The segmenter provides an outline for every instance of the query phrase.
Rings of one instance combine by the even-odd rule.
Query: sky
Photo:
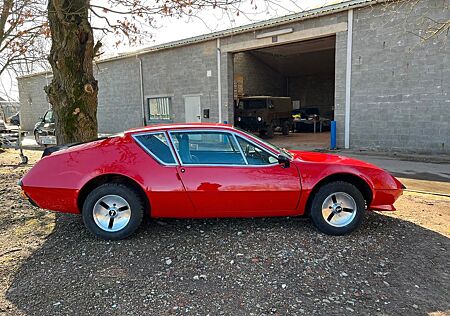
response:
[[[110,57],[116,54],[139,49],[139,47],[146,47],[178,40],[222,30],[230,28],[286,15],[343,1],[341,0],[272,0],[268,1],[264,0],[255,0],[251,1],[246,0],[239,5],[239,10],[245,13],[238,16],[234,15],[229,15],[220,10],[207,10],[203,11],[196,17],[170,18],[166,18],[159,20],[157,29],[149,29],[153,37],[140,46],[131,46],[122,45],[117,48],[113,45],[115,38],[109,36],[102,39],[104,50],[103,57]],[[2,75],[0,85],[0,96],[6,99],[18,100],[18,96],[17,81],[9,75]],[[257,8],[253,8],[256,2]]]

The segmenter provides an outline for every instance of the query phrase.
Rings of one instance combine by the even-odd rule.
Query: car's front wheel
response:
[[[117,240],[125,238],[129,236],[135,232],[141,223],[144,213],[144,202],[138,192],[131,188],[123,184],[117,183],[106,183],[96,188],[89,194],[84,202],[82,213],[84,223],[90,232],[103,239],[110,240]]]
[[[338,181],[327,184],[321,187],[316,193],[311,203],[310,216],[315,226],[321,231],[330,235],[342,235],[350,233],[360,226],[365,214],[365,201],[363,195],[354,185],[347,182]]]

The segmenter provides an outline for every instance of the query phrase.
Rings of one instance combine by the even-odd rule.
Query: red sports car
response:
[[[41,208],[70,213],[81,213],[86,226],[93,234],[105,239],[122,239],[136,231],[144,216],[155,218],[265,217],[276,216],[297,216],[308,215],[319,230],[327,234],[340,235],[351,232],[361,224],[366,210],[393,211],[396,199],[402,194],[404,187],[398,180],[382,169],[364,162],[336,155],[297,151],[288,151],[274,146],[250,134],[224,124],[170,124],[130,130],[120,135],[76,145],[54,147],[44,153],[43,158],[19,181],[24,193],[33,204]]]

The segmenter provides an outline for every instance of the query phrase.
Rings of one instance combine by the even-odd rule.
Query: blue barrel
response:
[[[334,121],[331,121],[331,131],[330,144],[330,148],[331,150],[335,150],[336,148],[336,121],[332,120]]]

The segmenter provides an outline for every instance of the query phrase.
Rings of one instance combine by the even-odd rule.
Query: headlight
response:
[[[241,117],[239,117],[236,119],[240,122],[241,121]]]
[[[257,117],[257,119],[259,122],[263,119],[261,117]]]

